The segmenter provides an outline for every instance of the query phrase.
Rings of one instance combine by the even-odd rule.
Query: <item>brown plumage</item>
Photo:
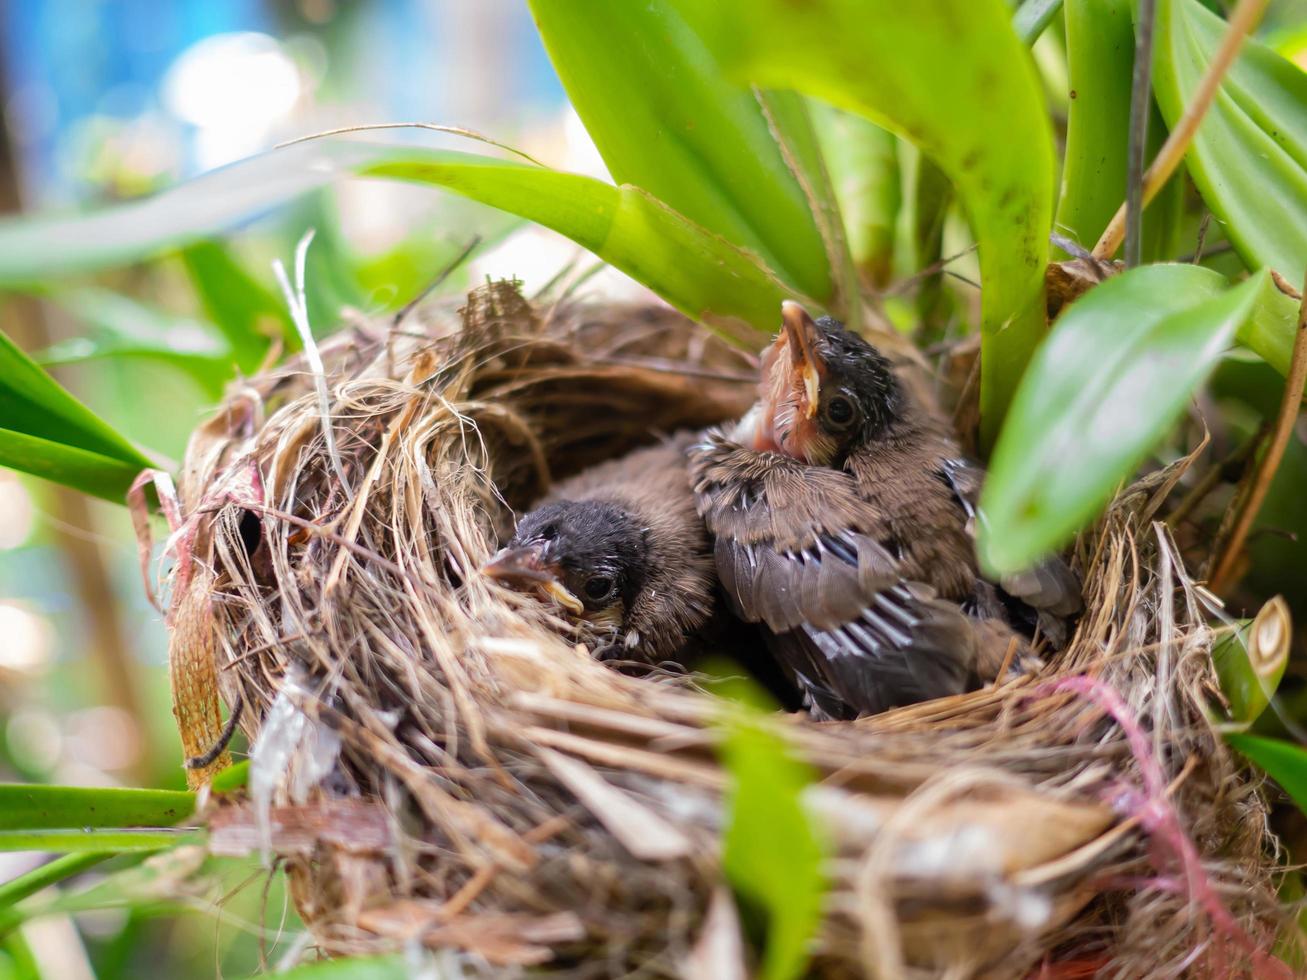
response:
[[[1079,608],[1078,586],[1066,566],[1054,561],[1011,584],[1016,595],[1007,597],[979,576],[973,553],[974,502],[982,471],[965,461],[941,418],[913,400],[880,352],[833,320],[812,321],[796,304],[786,304],[784,332],[764,356],[760,403],[732,429],[711,431],[691,451],[691,475],[700,511],[714,540],[715,561],[724,593],[739,616],[765,626],[772,652],[793,674],[817,715],[846,718],[962,691],[996,675],[1012,641],[1025,645],[1005,622],[1007,604],[1024,600],[1064,614]]]
[[[695,437],[685,434],[594,467],[558,485],[521,520],[510,542],[483,570],[492,577],[554,597],[571,615],[585,640],[600,658],[659,662],[673,657],[712,614],[715,578],[712,557],[702,520],[698,516],[686,469],[686,449]]]

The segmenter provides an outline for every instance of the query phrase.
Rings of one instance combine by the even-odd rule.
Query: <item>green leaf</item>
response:
[[[1288,377],[1294,343],[1297,332],[1300,302],[1285,294],[1272,282],[1267,282],[1251,317],[1241,327],[1237,335],[1239,342],[1256,353],[1281,375]]]
[[[128,490],[138,474],[150,464],[134,464],[55,442],[0,428],[0,465],[51,481],[118,504],[124,504]]]
[[[224,382],[232,376],[234,359],[228,344],[208,325],[188,318],[171,316],[128,297],[108,290],[86,288],[53,294],[52,300],[79,320],[89,331],[87,335],[68,338],[36,353],[34,359],[43,365],[51,366],[112,357],[144,358],[172,365],[192,377],[211,394],[219,394]]]
[[[1023,0],[1013,16],[1013,29],[1022,42],[1032,46],[1057,13],[1064,0]]]
[[[1061,191],[1056,222],[1057,231],[1088,249],[1092,247],[1126,197],[1129,122],[1135,40],[1131,0],[1065,0],[1065,18],[1070,98]],[[1165,257],[1182,187],[1179,180],[1171,179],[1144,214],[1142,250],[1146,261]],[[1165,140],[1165,127],[1154,108],[1148,131],[1147,155],[1150,160]]]
[[[1296,280],[1307,261],[1307,74],[1268,48],[1250,39],[1220,84],[1220,88],[1187,153],[1186,165],[1204,200],[1222,224],[1225,233],[1249,268],[1272,267]],[[1174,125],[1193,95],[1228,25],[1195,0],[1159,0],[1153,91],[1169,125]]]
[[[30,831],[54,828],[107,828],[172,826],[194,813],[195,796],[190,792],[131,788],[83,787],[30,784],[2,783],[0,787],[0,831]]]
[[[128,487],[139,471],[152,465],[146,457],[46,373],[0,331],[0,464],[122,503]]]
[[[66,892],[41,894],[15,905],[0,908],[0,933],[30,919],[55,914],[71,915],[89,911],[127,907],[138,913],[167,910],[186,900],[200,897],[206,883],[215,882],[222,874],[243,876],[253,869],[249,860],[207,857],[203,848],[198,846],[199,835],[171,833],[161,846],[127,851],[115,860],[116,869],[83,888]],[[221,896],[214,894],[213,899],[217,902]]]
[[[115,854],[129,851],[156,850],[174,846],[194,836],[178,831],[157,829],[137,830],[52,829],[48,830],[0,830],[0,852],[15,851],[93,852]]]
[[[101,863],[113,855],[107,853],[84,852],[68,854],[55,858],[32,870],[0,885],[0,909],[4,909],[27,897]]]
[[[811,107],[823,151],[844,217],[849,250],[858,272],[873,287],[884,288],[892,279],[897,222],[903,199],[896,136],[865,119],[818,103]]]
[[[73,447],[144,467],[150,462],[124,438],[60,386],[0,331],[0,402],[4,407],[0,422],[5,429]]]
[[[911,234],[914,268],[920,276],[913,302],[917,316],[916,335],[924,346],[944,340],[957,311],[958,302],[954,293],[945,288],[945,274],[942,268],[944,231],[954,196],[953,188],[946,175],[928,158],[917,153],[913,186],[911,216]],[[936,271],[926,274],[920,273],[932,266]]]
[[[1232,733],[1225,736],[1227,742],[1242,754],[1261,768],[1279,784],[1303,812],[1307,814],[1307,748],[1290,742],[1239,733]]]
[[[802,804],[802,793],[815,777],[810,768],[792,757],[783,741],[758,710],[740,703],[724,724],[724,738],[720,751],[731,778],[723,851],[723,867],[730,881],[746,900],[765,911],[767,940],[761,975],[769,980],[787,980],[801,975],[809,957],[809,943],[819,923],[826,881],[822,865],[825,847]],[[741,700],[753,700],[754,696],[747,693]]]
[[[242,371],[251,371],[258,367],[271,338],[279,337],[298,350],[298,337],[290,320],[285,301],[248,272],[226,244],[215,241],[199,241],[181,251],[181,258],[206,315],[227,339],[238,365]]]
[[[76,218],[33,219],[0,223],[0,285],[70,274],[136,260],[182,243],[215,234],[268,207],[350,173],[435,185],[532,220],[558,231],[646,285],[687,314],[728,331],[742,323],[772,332],[781,301],[792,294],[758,259],[685,218],[637,187],[616,187],[594,179],[527,164],[466,153],[332,139],[297,144],[234,164],[142,201],[131,202]]]
[[[211,792],[222,793],[244,788],[247,784],[249,769],[249,759],[244,759],[214,774],[210,782]]]
[[[1061,316],[1023,380],[991,460],[989,475],[982,493],[978,549],[983,564],[996,574],[1021,570],[1057,548],[1097,512],[1182,413],[1191,396],[1222,355],[1239,326],[1249,317],[1269,276],[1264,272],[1229,290],[1220,274],[1193,265],[1156,265],[1137,268],[1112,278],[1080,298]]]
[[[827,307],[855,331],[861,327],[861,298],[857,275],[845,230],[845,222],[808,101],[805,97],[791,91],[758,91],[756,95],[786,162],[800,184],[818,226],[830,272],[834,285]]]
[[[1230,717],[1240,724],[1250,724],[1260,716],[1277,690],[1288,662],[1292,637],[1292,623],[1288,605],[1282,597],[1277,596],[1265,604],[1254,620],[1239,620],[1237,628],[1223,635],[1213,647],[1211,655],[1218,682],[1228,705]]]
[[[649,0],[639,3],[596,3],[591,0],[531,0],[531,10],[552,62],[615,181],[637,185],[699,225],[757,254],[789,284],[824,304],[832,299],[833,284],[819,228],[800,183],[791,171],[759,105],[748,88],[728,81],[700,35],[702,13],[684,0]]]
[[[404,957],[399,955],[348,957],[307,964],[276,975],[289,980],[358,980],[405,980],[414,975]]]
[[[979,243],[983,286],[982,412],[987,439],[993,436],[1028,360],[1045,330],[1043,278],[1047,260],[1055,165],[1052,132],[1037,72],[1029,54],[1012,29],[1010,7],[1001,0],[807,0],[724,0],[710,7],[716,16],[713,42],[726,66],[763,87],[793,88],[864,115],[912,140],[937,162],[953,182]]]

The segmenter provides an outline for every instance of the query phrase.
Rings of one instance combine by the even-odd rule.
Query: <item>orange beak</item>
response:
[[[803,409],[804,417],[811,420],[818,410],[821,376],[821,365],[814,352],[814,346],[818,333],[818,328],[803,306],[791,300],[782,301],[782,322],[791,355],[791,370],[801,378],[805,395]]]
[[[553,599],[574,615],[581,615],[584,611],[584,606],[576,596],[561,583],[561,568],[546,561],[539,545],[502,548],[495,556],[480,569],[482,573],[520,591],[536,591]]]

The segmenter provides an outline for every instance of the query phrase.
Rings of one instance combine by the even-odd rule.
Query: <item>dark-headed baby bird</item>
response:
[[[673,657],[712,614],[715,579],[711,549],[689,484],[685,451],[695,437],[686,434],[599,465],[556,486],[544,500],[520,520],[512,538],[482,571],[516,588],[550,597],[566,610],[597,657],[656,663]]]
[[[1079,586],[1069,569],[1056,559],[1004,584],[1011,597],[979,576],[974,550],[975,501],[983,472],[965,460],[942,419],[911,397],[884,356],[865,340],[828,317],[815,321],[796,303],[785,303],[782,332],[762,358],[759,404],[734,426],[710,431],[690,452],[690,470],[699,508],[711,535],[721,588],[739,617],[763,624],[772,652],[791,673],[817,717],[848,718],[961,692],[995,678],[1005,657],[1024,642],[1005,622],[1008,604],[1068,615],[1080,608]]]

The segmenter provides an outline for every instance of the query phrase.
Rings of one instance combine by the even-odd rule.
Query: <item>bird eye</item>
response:
[[[838,429],[848,428],[855,420],[857,415],[857,409],[853,401],[848,396],[841,394],[836,394],[827,401],[823,409],[823,418],[831,426]]]
[[[614,584],[612,578],[600,575],[592,577],[585,582],[584,591],[587,598],[596,602],[605,600],[611,596]]]

